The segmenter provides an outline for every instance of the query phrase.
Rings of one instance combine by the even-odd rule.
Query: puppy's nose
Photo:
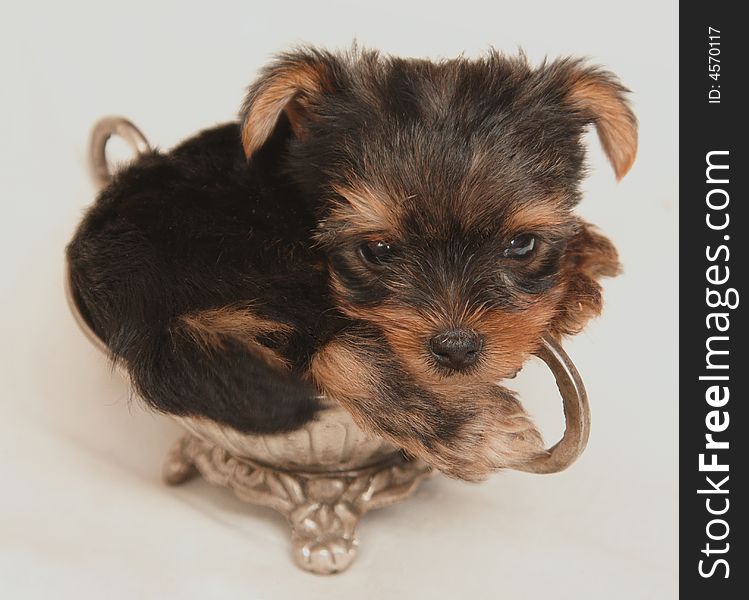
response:
[[[429,342],[430,349],[436,362],[445,367],[459,371],[475,363],[479,356],[483,346],[483,337],[475,331],[461,329],[444,332],[436,335]]]

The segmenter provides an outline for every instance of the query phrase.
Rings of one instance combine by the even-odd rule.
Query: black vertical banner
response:
[[[749,598],[749,541],[745,525],[749,507],[746,463],[749,459],[749,427],[747,381],[749,374],[749,354],[744,346],[749,340],[745,316],[749,293],[746,288],[749,226],[744,208],[748,200],[746,183],[749,175],[746,146],[748,100],[745,94],[748,32],[739,14],[741,3],[715,2],[711,3],[682,3],[680,9],[680,469],[680,587],[682,596],[722,599]]]

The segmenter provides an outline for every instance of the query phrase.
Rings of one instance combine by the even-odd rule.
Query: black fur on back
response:
[[[137,392],[154,408],[174,414],[202,415],[250,432],[277,432],[293,429],[308,421],[319,407],[318,393],[304,377],[312,352],[341,327],[329,301],[324,264],[308,240],[315,221],[295,190],[276,176],[272,166],[285,141],[283,126],[252,165],[248,165],[240,145],[238,123],[229,123],[201,133],[168,153],[153,151],[116,175],[89,209],[67,251],[74,295],[85,318],[111,351],[114,359],[125,363]],[[178,317],[182,314],[247,301],[260,316],[292,326],[293,335],[275,350],[291,364],[290,372],[281,372],[251,354],[245,347],[230,340],[222,352],[206,353],[195,341],[176,333]]]

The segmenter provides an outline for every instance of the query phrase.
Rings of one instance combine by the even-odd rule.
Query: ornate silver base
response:
[[[168,455],[163,470],[163,481],[172,485],[183,483],[198,474],[211,483],[231,488],[241,500],[275,509],[286,517],[292,528],[293,557],[298,567],[319,574],[333,574],[344,570],[353,562],[358,544],[357,528],[360,517],[368,511],[386,506],[408,497],[423,479],[434,473],[423,461],[405,459],[401,454],[394,454],[378,464],[364,468],[346,471],[309,472],[281,470],[232,455],[224,449],[188,433],[177,442]]]

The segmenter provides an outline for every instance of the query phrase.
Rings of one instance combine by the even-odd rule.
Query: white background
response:
[[[677,590],[677,137],[676,2],[395,2],[371,1],[359,7],[351,2],[74,2],[24,3],[0,8],[0,198],[1,330],[0,372],[0,598],[401,598],[675,598]],[[130,399],[126,385],[78,332],[63,301],[63,249],[94,192],[85,161],[88,131],[97,117],[115,112],[132,118],[156,144],[166,148],[201,128],[233,118],[247,84],[271,54],[299,41],[346,48],[354,36],[363,44],[398,54],[431,57],[480,54],[491,45],[512,53],[522,45],[533,60],[564,54],[585,55],[615,71],[631,89],[641,126],[640,153],[632,173],[617,186],[593,135],[589,136],[591,173],[580,213],[610,235],[620,250],[626,274],[607,283],[605,315],[566,346],[586,379],[594,413],[589,451],[569,471],[556,475],[499,474],[479,486],[438,478],[423,485],[413,499],[363,518],[360,556],[347,573],[327,578],[302,573],[291,564],[286,523],[269,510],[243,506],[226,492],[198,480],[174,490],[160,483],[160,462],[180,430],[165,417],[151,415]],[[561,430],[561,415],[552,384],[538,366],[530,365],[516,384],[550,439]]]

